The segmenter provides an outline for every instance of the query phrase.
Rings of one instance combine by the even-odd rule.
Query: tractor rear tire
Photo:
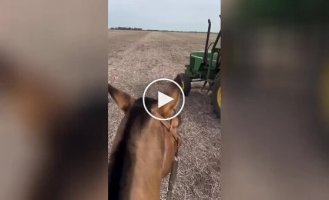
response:
[[[212,87],[212,91],[211,100],[214,110],[214,111],[219,118],[221,117],[222,98],[222,93],[220,79],[218,79],[220,78],[216,79],[213,86]]]
[[[188,96],[190,92],[191,88],[191,81],[190,77],[183,73],[179,73],[181,74],[178,74],[179,78],[180,79],[179,84],[182,88],[184,92],[185,96]]]

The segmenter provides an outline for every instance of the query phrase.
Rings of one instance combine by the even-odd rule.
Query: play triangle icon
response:
[[[163,94],[163,93],[158,91],[158,108],[159,108],[165,105],[175,99],[173,99],[173,98],[167,95]]]

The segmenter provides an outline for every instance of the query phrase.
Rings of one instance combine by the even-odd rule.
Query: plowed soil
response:
[[[184,72],[184,67],[189,61],[189,53],[193,51],[203,50],[206,34],[204,33],[154,32],[144,31],[109,31],[108,35],[109,41],[108,70],[109,82],[116,87],[126,92],[135,97],[141,97],[145,87],[153,80],[159,78],[168,78],[173,79],[179,73]],[[220,199],[221,193],[220,177],[221,177],[220,167],[221,155],[221,139],[220,120],[214,115],[209,95],[199,89],[203,86],[197,83],[192,85],[192,90],[186,101],[182,115],[183,123],[181,127],[181,133],[183,144],[179,153],[180,158],[177,179],[175,184],[173,197],[178,200],[185,199],[191,200],[216,199]],[[123,114],[113,102],[110,97],[108,106],[109,122],[108,135],[109,133],[109,149]],[[168,178],[162,182],[161,199],[165,199]],[[213,34],[210,39],[213,41],[215,36]]]

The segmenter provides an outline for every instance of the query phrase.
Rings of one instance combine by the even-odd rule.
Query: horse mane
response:
[[[138,98],[135,102],[126,115],[127,119],[123,131],[122,137],[118,143],[116,149],[112,150],[110,157],[110,161],[108,169],[108,179],[109,183],[108,185],[109,199],[121,199],[121,191],[123,187],[129,190],[131,182],[131,176],[129,173],[134,166],[135,162],[135,152],[131,150],[132,139],[133,139],[132,135],[140,132],[136,130],[136,127],[143,127],[150,118],[144,109],[142,102],[142,98]],[[145,104],[149,110],[153,104],[156,103],[156,100],[149,98],[145,98]]]

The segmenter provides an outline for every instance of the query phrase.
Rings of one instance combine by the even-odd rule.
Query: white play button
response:
[[[179,84],[173,80],[165,78],[162,78],[154,80],[152,82],[148,84],[143,93],[143,97],[142,98],[145,111],[153,118],[157,120],[170,120],[176,117],[180,114],[183,109],[185,102],[185,96],[183,90]],[[180,99],[178,100],[182,103],[180,103],[180,107],[174,115],[167,118],[162,118],[158,116],[153,115],[151,109],[150,111],[146,105],[146,95],[150,88],[151,93],[149,93],[151,98],[155,99],[157,94],[157,103],[158,103],[157,107],[159,108],[169,103],[175,99],[159,91],[165,91],[168,85],[168,82],[169,82],[177,86],[177,87],[181,93]],[[160,87],[159,89],[159,85],[162,86],[160,85],[166,86],[166,88]],[[162,82],[167,82],[166,84],[158,84]]]
[[[173,98],[169,96],[164,94],[164,93],[158,91],[158,108],[159,108],[165,105],[175,99],[173,99]]]

